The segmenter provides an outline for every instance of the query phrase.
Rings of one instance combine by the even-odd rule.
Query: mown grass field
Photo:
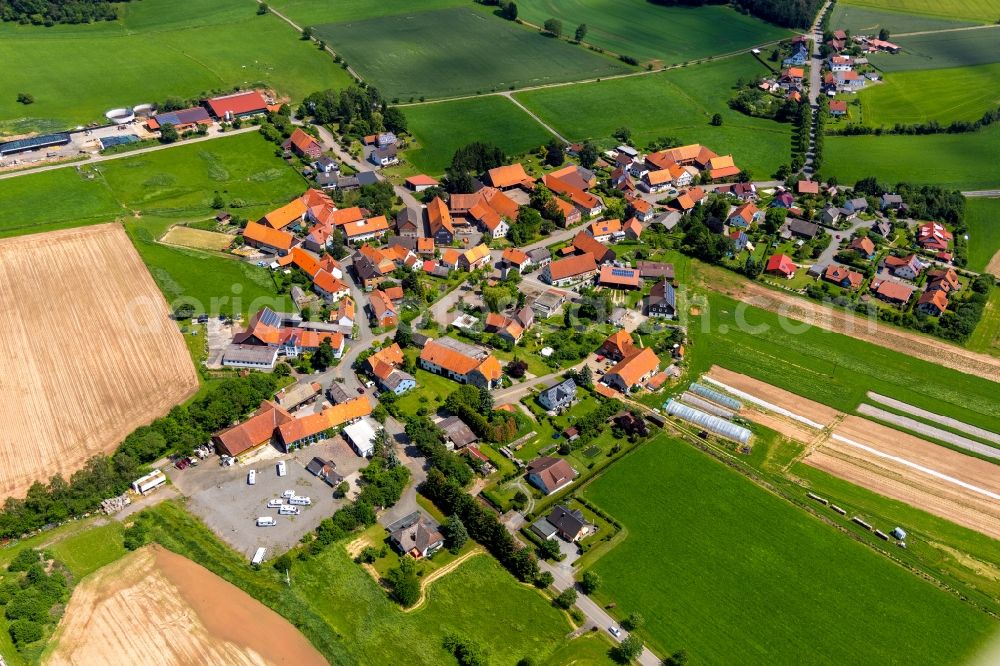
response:
[[[732,153],[738,166],[751,171],[755,179],[768,179],[780,164],[790,162],[789,125],[762,119],[751,118],[730,109],[728,103],[738,78],[748,79],[768,71],[759,61],[748,55],[656,74],[519,93],[515,97],[559,132],[571,140],[593,139],[609,143],[611,135],[617,128],[625,126],[632,130],[634,143],[641,146],[658,137],[674,137],[682,142],[703,143],[719,154]],[[723,125],[715,127],[709,123],[714,113],[722,115]]]
[[[966,219],[969,237],[968,268],[977,271],[983,271],[992,258],[1000,249],[1000,199],[972,197],[966,201]]]
[[[997,383],[939,366],[886,348],[874,346],[854,338],[813,327],[800,331],[801,323],[790,320],[784,323],[777,315],[742,304],[721,295],[710,293],[704,297],[700,315],[691,317],[690,329],[693,340],[689,355],[692,373],[697,376],[715,364],[745,374],[843,411],[851,412],[864,400],[866,391],[874,391],[914,405],[998,432],[1000,428],[1000,403],[996,399]]]
[[[633,71],[629,66],[563,41],[546,37],[537,32],[468,6],[315,26],[315,33],[334,47],[358,73],[390,99],[397,98],[404,102],[411,98],[456,96],[606,76]]]
[[[1000,357],[1000,289],[994,288],[987,303],[982,319],[970,338],[968,344],[968,348]]]
[[[308,25],[366,19],[392,15],[469,5],[468,0],[420,0],[418,8],[412,0],[380,0],[376,2],[369,0],[338,0],[334,2],[327,0],[276,0],[268,4],[274,9],[300,25]]]
[[[510,664],[529,654],[539,663],[569,646],[564,636],[572,629],[563,613],[552,607],[540,593],[528,586],[520,585],[488,555],[474,557],[429,587],[427,605],[409,613],[402,612],[368,574],[348,558],[342,543],[333,544],[317,557],[295,562],[290,572],[291,587],[286,587],[285,578],[266,564],[258,573],[250,570],[244,558],[224,545],[201,524],[171,501],[152,509],[154,537],[166,547],[192,559],[242,589],[286,617],[294,618],[297,626],[331,663],[398,663],[402,649],[410,663],[446,663],[453,658],[442,648],[442,640],[451,633],[475,642],[488,650],[491,664]]]
[[[455,150],[473,141],[482,141],[492,143],[511,155],[535,149],[547,142],[553,136],[527,114],[508,99],[500,96],[488,96],[482,98],[451,101],[404,108],[410,130],[419,142],[421,147],[406,151],[406,158],[420,171],[431,174],[441,174],[450,163]]]
[[[659,6],[643,0],[526,0],[518,3],[519,17],[540,27],[549,17],[562,20],[564,33],[571,37],[578,24],[586,24],[588,28],[584,41],[592,45],[637,58],[640,62],[655,61],[673,64],[744,49],[787,37],[791,32],[724,6],[680,7]]]
[[[852,4],[836,3],[832,11],[829,25],[833,30],[841,29],[850,31],[854,34],[877,34],[882,27],[893,33],[903,33],[954,28],[977,24],[975,22],[955,20],[948,18],[909,14],[896,11],[875,9]]]
[[[991,168],[1000,150],[1000,126],[994,125],[975,133],[916,136],[828,136],[825,142],[824,163],[821,170],[824,175],[836,175],[843,183],[853,183],[862,178],[875,175],[883,182],[890,183],[907,182],[936,185],[964,190],[991,189],[997,186],[996,170]]]
[[[905,13],[936,16],[974,21],[981,23],[993,23],[998,19],[996,3],[992,0],[848,0],[847,4],[866,7],[879,10],[887,10]]]
[[[895,72],[885,77],[882,82],[858,93],[862,106],[863,123],[872,126],[891,126],[897,123],[912,124],[934,121],[946,124],[954,120],[977,120],[984,113],[1000,106],[1000,63],[969,67]]]
[[[1000,62],[1000,26],[986,28],[951,32],[942,32],[893,38],[903,49],[900,54],[874,54],[871,58],[872,63],[886,72],[892,73],[903,71],[967,67]],[[934,90],[927,90],[930,96],[934,95]],[[994,79],[994,87],[1000,83]]]
[[[115,520],[105,525],[89,529],[59,541],[50,548],[55,557],[66,565],[77,580],[118,559],[126,553],[123,543],[123,525]]]
[[[210,204],[217,190],[228,204],[235,202],[245,204],[235,213],[251,217],[286,202],[306,188],[305,180],[274,155],[274,148],[253,131],[242,134],[94,164],[72,167],[0,180],[0,198],[4,203],[4,215],[0,222],[0,235],[17,235],[108,221],[117,218],[133,218],[135,214],[200,220],[213,214]]]
[[[584,491],[588,498],[625,524],[629,537],[591,567],[602,577],[599,599],[618,603],[613,613],[621,617],[638,610],[646,619],[645,634],[664,654],[683,648],[699,663],[890,663],[934,664],[961,663],[970,658],[997,628],[997,623],[949,593],[943,592],[753,484],[738,473],[682,442],[662,436],[615,465]]]
[[[297,101],[317,88],[340,87],[350,82],[348,74],[314,46],[301,40],[293,29],[275,16],[256,16],[255,3],[238,0],[193,0],[181,4],[166,0],[146,0],[121,4],[122,20],[91,25],[43,27],[0,25],[0,89],[9,92],[0,98],[0,133],[9,121],[22,130],[33,127],[64,128],[104,119],[105,110],[147,102],[162,102],[166,96],[196,96],[209,91],[230,91],[235,87],[262,83]],[[26,106],[15,102],[16,92],[32,93],[36,103]]]

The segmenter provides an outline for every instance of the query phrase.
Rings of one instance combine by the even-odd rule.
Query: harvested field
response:
[[[174,226],[160,239],[162,243],[205,250],[221,251],[230,247],[235,236],[216,232],[180,226]]]
[[[85,579],[74,592],[56,636],[57,646],[47,661],[50,665],[69,665],[127,663],[152,665],[209,664],[242,666],[274,664],[319,665],[327,663],[315,648],[285,619],[236,587],[186,558],[156,546],[149,546],[131,554]]]
[[[898,415],[863,402],[857,409],[860,413],[928,437],[951,444],[987,457],[1000,459],[1000,449],[972,440],[968,438],[924,423],[908,417]]]
[[[970,425],[956,419],[917,408],[898,400],[869,391],[866,396],[874,401],[915,416],[921,417],[966,433],[1000,445],[1000,434],[994,433],[985,429]]]
[[[844,311],[812,302],[798,296],[784,293],[750,282],[742,281],[736,284],[719,283],[714,285],[707,283],[708,287],[759,308],[824,329],[840,333],[940,365],[993,381],[1000,376],[1000,359],[968,350],[934,338],[865,319]]]
[[[0,279],[7,287],[0,296],[0,308],[9,318],[0,339],[6,352],[0,359],[0,367],[7,407],[0,438],[0,494],[22,496],[35,479],[46,481],[56,473],[67,477],[93,455],[112,451],[132,430],[163,414],[197,390],[198,380],[183,338],[168,314],[167,304],[122,228],[117,225],[101,225],[0,240]]]
[[[722,383],[727,387],[761,399],[769,403],[824,426],[828,426],[841,416],[841,412],[820,403],[805,399],[795,394],[742,374],[736,373],[718,366],[713,366],[709,372],[708,377]]]
[[[1000,278],[1000,250],[998,250],[992,257],[986,266],[983,272],[989,273]]]

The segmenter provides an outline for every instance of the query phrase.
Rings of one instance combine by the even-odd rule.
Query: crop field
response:
[[[450,163],[455,150],[474,141],[492,142],[510,156],[535,149],[547,142],[553,136],[527,114],[508,99],[500,96],[488,96],[480,98],[428,104],[404,108],[410,130],[422,146],[406,152],[406,158],[421,172],[441,175]]]
[[[315,26],[315,34],[329,43],[370,83],[378,88],[388,98],[447,97],[607,76],[635,70],[624,64],[563,41],[546,37],[535,31],[468,7],[463,7]]]
[[[837,176],[842,183],[853,183],[862,178],[875,175],[884,183],[908,182],[918,184],[930,184],[965,190],[991,189],[997,186],[996,172],[989,168],[1000,151],[1000,126],[994,125],[974,133],[915,136],[911,135],[855,136],[828,136],[825,143],[823,174]],[[933,164],[933,169],[922,168],[926,164]]]
[[[994,0],[849,0],[848,4],[866,7],[878,10],[886,10],[904,13],[935,16],[954,19],[961,19],[983,23],[994,23],[997,19],[997,8]]]
[[[1000,269],[1000,199],[972,197],[966,200],[966,223],[968,227],[969,242],[968,259],[968,269],[976,271],[984,271],[992,264],[993,271]]]
[[[221,91],[261,83],[296,101],[317,88],[345,86],[351,77],[315,46],[301,40],[293,29],[275,16],[256,16],[255,4],[237,0],[194,0],[182,4],[166,0],[146,0],[122,5],[123,18],[119,22],[51,27],[0,25],[0,90],[32,93],[36,101],[28,107],[17,103],[12,93],[0,98],[0,134],[6,121],[13,121],[21,131],[32,126],[65,128],[97,120],[109,109],[149,102],[161,102],[168,96],[195,96],[215,90]]]
[[[327,0],[276,0],[269,3],[272,8],[301,25],[313,25],[346,21],[352,21],[413,12],[415,3],[411,0],[382,0],[375,2],[368,0],[338,0],[334,3]],[[468,6],[468,0],[419,0],[419,11],[426,11],[461,6]]]
[[[227,234],[181,226],[174,226],[160,239],[163,243],[197,249],[212,251],[219,251],[227,249],[232,243],[235,237],[231,234]]]
[[[19,322],[4,329],[3,347],[10,351],[0,363],[0,371],[16,400],[8,406],[4,429],[0,489],[3,495],[22,495],[35,479],[46,481],[55,474],[69,475],[93,455],[113,450],[129,432],[163,414],[198,389],[197,378],[183,339],[168,315],[166,304],[123,230],[113,224],[3,240],[0,244],[0,265],[6,287],[0,299],[4,311]],[[31,443],[31,455],[23,455],[26,441]]]
[[[748,55],[656,74],[520,93],[515,95],[519,101],[570,140],[596,139],[607,143],[615,129],[625,126],[631,129],[634,143],[641,146],[659,137],[675,137],[678,141],[703,143],[719,154],[733,153],[737,166],[750,170],[756,179],[769,178],[779,165],[790,161],[789,125],[763,119],[751,118],[730,109],[728,103],[737,79],[754,77],[767,71],[757,60]],[[709,124],[714,113],[722,115],[723,125],[716,127]]]
[[[684,648],[699,663],[814,663],[820,654],[825,663],[886,663],[898,660],[916,664],[962,663],[986,642],[997,623],[949,593],[943,592],[757,486],[739,474],[684,443],[661,436],[615,465],[584,491],[588,498],[624,524],[629,537],[591,567],[601,576],[600,602],[615,601],[618,617],[637,610],[647,620],[643,632],[663,654]]]
[[[864,124],[871,126],[891,126],[897,123],[912,124],[935,121],[945,124],[955,120],[978,120],[984,113],[1000,106],[1000,63],[968,67],[895,72],[884,78],[883,82],[857,93],[862,105]]]
[[[886,348],[813,326],[808,328],[793,319],[784,324],[778,316],[718,294],[710,294],[702,301],[701,312],[689,325],[694,341],[690,361],[693,374],[700,374],[717,365],[742,373],[845,412],[851,412],[866,399],[866,391],[873,391],[996,432],[1000,431],[1000,404],[995,400],[996,382],[966,374]]]
[[[285,203],[306,188],[305,180],[273,153],[273,147],[253,131],[198,144],[181,145],[157,152],[126,157],[96,164],[65,168],[0,180],[0,198],[4,203],[4,215],[0,222],[0,235],[15,235],[102,222],[117,218],[152,215],[184,218],[207,217],[213,214],[211,204],[216,190],[241,215],[251,217]]]
[[[871,58],[872,63],[888,73],[903,71],[966,67],[996,63],[1000,62],[1000,26],[952,32],[942,32],[893,38],[903,49],[900,54],[874,54]],[[1000,81],[994,80],[994,86],[1000,85]]]
[[[320,554],[304,561],[296,559],[290,572],[291,587],[286,586],[285,577],[266,565],[258,572],[249,571],[246,562],[176,504],[168,501],[149,512],[154,538],[172,550],[187,555],[287,617],[297,617],[296,624],[330,663],[396,664],[401,644],[405,645],[410,663],[446,663],[450,657],[441,647],[444,637],[455,634],[483,646],[490,654],[490,663],[512,663],[529,654],[539,663],[544,663],[549,656],[574,644],[564,639],[571,629],[566,617],[533,588],[520,584],[489,556],[475,556],[427,588],[427,604],[407,614],[385,596],[385,592],[364,570],[349,558],[343,543],[333,544]],[[474,599],[489,600],[487,604],[469,602]]]
[[[584,42],[618,53],[633,56],[641,62],[656,61],[665,64],[673,64],[746,49],[790,36],[791,32],[724,6],[680,7],[664,7],[642,0],[526,0],[518,3],[520,18],[539,26],[552,17],[562,21],[565,33],[570,37],[578,24],[586,24],[588,29]]]
[[[947,29],[975,25],[975,22],[964,21],[921,15],[908,14],[895,11],[874,9],[853,4],[838,3],[834,5],[830,21],[831,30],[841,29],[850,31],[854,34],[877,34],[882,27],[893,33],[903,33]]]
[[[98,571],[75,589],[54,640],[56,646],[47,659],[48,664],[115,663],[148,663],[151,654],[156,654],[161,663],[209,663],[234,666],[293,663],[319,666],[327,662],[290,622],[237,588],[190,560],[157,546],[147,546]]]

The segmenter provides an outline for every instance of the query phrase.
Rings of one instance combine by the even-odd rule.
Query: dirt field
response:
[[[818,304],[797,296],[776,291],[755,283],[743,281],[734,284],[731,279],[712,282],[711,278],[704,281],[706,287],[766,310],[828,330],[840,333],[969,374],[993,380],[1000,375],[1000,358],[964,349],[934,338],[860,318],[847,312]],[[706,272],[710,274],[713,269],[709,268]]]
[[[839,411],[820,403],[805,399],[797,395],[743,374],[740,374],[718,366],[712,366],[707,376],[735,389],[742,391],[816,422],[828,426],[841,415]]]
[[[984,272],[989,273],[995,276],[1000,277],[1000,250],[998,250],[993,256],[990,261],[985,268]]]
[[[0,434],[0,495],[23,495],[34,480],[46,481],[58,472],[67,477],[93,455],[113,450],[132,430],[163,414],[197,390],[197,376],[181,334],[168,315],[167,304],[122,228],[117,225],[103,225],[0,240],[0,309],[5,315],[5,325],[0,332],[0,383],[6,409]]]
[[[80,584],[74,592],[54,640],[56,647],[46,662],[49,666],[104,664],[141,664],[149,666],[199,665],[252,666],[279,664],[318,666],[327,662],[288,621],[232,585],[191,561],[157,546],[148,546],[100,570]]]
[[[161,238],[161,242],[167,244],[206,250],[221,251],[227,249],[232,243],[235,236],[221,233],[180,226],[174,226]]]

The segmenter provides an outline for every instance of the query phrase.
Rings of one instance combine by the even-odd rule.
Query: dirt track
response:
[[[168,306],[121,226],[108,224],[0,240],[0,309],[6,317],[0,335],[0,392],[5,408],[0,427],[0,495],[23,495],[34,480],[47,481],[58,472],[67,477],[95,454],[111,451],[138,426],[146,424],[192,394],[199,384],[182,336],[168,315]]]
[[[994,381],[1000,376],[1000,358],[964,349],[940,340],[858,317],[845,311],[822,305],[791,294],[787,294],[751,282],[741,281],[735,285],[731,279],[718,281],[706,280],[705,286],[757,307],[828,330],[840,333],[937,364]]]
[[[737,373],[718,366],[713,366],[707,374],[712,378],[730,387],[740,390],[814,421],[828,426],[841,415],[839,411],[817,402],[810,400],[743,374]]]
[[[139,550],[108,566],[81,582],[74,592],[55,638],[58,644],[46,663],[50,665],[137,664],[152,666],[202,665],[237,666],[291,665],[318,666],[327,662],[289,622],[234,586],[187,559],[158,547],[151,546]]]

